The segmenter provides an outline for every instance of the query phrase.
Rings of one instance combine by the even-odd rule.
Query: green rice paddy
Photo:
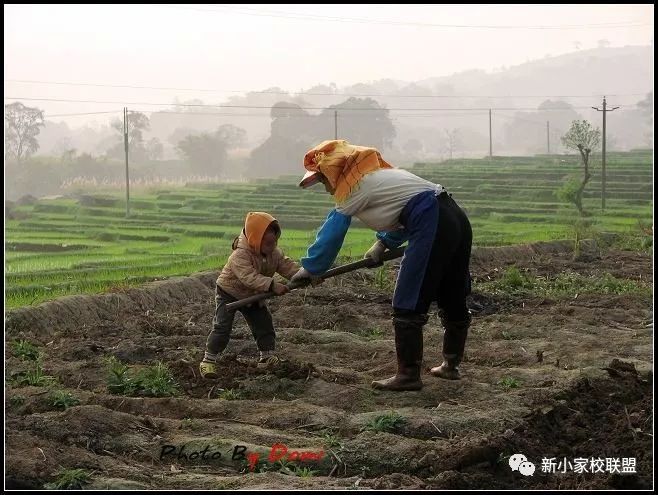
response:
[[[126,214],[124,193],[109,190],[85,191],[66,198],[40,200],[12,208],[12,219],[5,221],[5,307],[10,308],[35,304],[67,294],[95,293],[120,289],[153,280],[221,268],[231,251],[231,241],[240,232],[246,211],[267,211],[279,219],[283,232],[279,245],[287,255],[296,260],[303,256],[332,205],[331,199],[319,185],[307,191],[297,188],[298,176],[285,176],[269,181],[262,180],[241,184],[191,184],[174,190],[164,189],[132,193],[129,218]],[[558,201],[554,193],[569,176],[580,173],[580,165],[576,156],[537,156],[533,157],[500,157],[417,164],[410,170],[426,179],[443,184],[468,214],[472,222],[475,246],[491,246],[570,238],[574,236],[570,221],[574,213],[573,206]],[[653,151],[610,153],[607,160],[606,211],[601,211],[599,165],[595,162],[594,175],[585,192],[585,208],[589,211],[593,229],[640,236],[642,226],[653,225]],[[340,252],[341,260],[361,257],[374,240],[374,233],[355,220]]]

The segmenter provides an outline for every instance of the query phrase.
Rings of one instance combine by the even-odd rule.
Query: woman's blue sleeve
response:
[[[379,231],[376,233],[376,237],[385,244],[388,249],[393,249],[398,247],[402,244],[408,240],[408,234],[406,230],[398,230],[391,232],[383,231]]]
[[[318,231],[315,241],[307,250],[307,256],[301,259],[301,265],[313,275],[319,275],[329,269],[335,260],[342,246],[346,234],[349,228],[351,221],[351,216],[340,213],[333,208],[329,213],[325,221]]]

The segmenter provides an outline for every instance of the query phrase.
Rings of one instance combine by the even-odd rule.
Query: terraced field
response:
[[[5,274],[7,305],[11,307],[34,304],[66,294],[90,293],[136,285],[147,281],[221,267],[229,253],[231,241],[239,231],[246,212],[252,210],[268,211],[280,219],[284,230],[280,245],[289,256],[297,259],[302,256],[332,204],[328,195],[317,186],[313,190],[303,191],[296,187],[297,175],[274,180],[241,184],[193,185],[175,190],[156,190],[133,193],[129,215],[126,219],[125,196],[119,192],[76,193],[72,197],[19,202],[6,207]],[[447,187],[468,213],[473,225],[475,246],[490,246],[569,238],[575,236],[568,220],[574,208],[557,201],[554,194],[569,175],[578,172],[580,166],[575,157],[496,157],[492,160],[455,160],[439,164],[418,164],[412,169],[417,174]],[[593,180],[586,190],[585,206],[593,214],[590,218],[596,230],[633,234],[638,242],[642,242],[643,234],[638,226],[652,223],[652,156],[650,152],[611,154],[608,159],[607,210],[600,212],[600,179],[595,165]],[[349,233],[341,253],[342,259],[360,256],[372,242],[373,232],[360,227],[358,220]]]

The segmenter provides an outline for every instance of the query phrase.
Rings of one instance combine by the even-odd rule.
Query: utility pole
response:
[[[606,172],[606,113],[617,109],[620,107],[606,108],[606,98],[604,95],[602,105],[602,110],[597,107],[591,107],[598,111],[602,111],[603,115],[603,123],[602,152],[602,188],[601,192],[602,206],[602,210],[605,210]]]
[[[337,128],[337,110],[334,110],[334,115],[335,133],[335,137],[336,141],[338,139]]]
[[[129,151],[128,136],[128,112],[127,107],[124,107],[124,123],[123,127],[124,135],[125,162],[126,168],[126,217],[129,217],[130,213],[129,198],[129,174],[128,155]]]
[[[489,156],[491,160],[492,158],[492,118],[491,109],[489,109],[489,139],[490,143]]]
[[[546,124],[546,128],[547,146],[547,154],[551,155],[550,154],[550,140],[549,121],[547,121]]]

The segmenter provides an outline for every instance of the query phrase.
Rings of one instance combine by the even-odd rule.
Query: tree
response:
[[[189,127],[177,127],[167,138],[167,142],[175,146],[181,141],[185,138],[190,135],[196,135],[200,133],[200,131]]]
[[[148,160],[158,160],[162,158],[164,151],[164,146],[158,138],[152,138],[145,144],[145,149]]]
[[[230,124],[224,124],[219,126],[215,133],[218,138],[223,141],[228,149],[233,149],[246,145],[246,130]]]
[[[459,144],[459,129],[453,129],[450,131],[444,128],[445,138],[446,136],[445,147],[449,154],[449,159],[453,159],[453,153]]]
[[[338,109],[338,138],[347,140],[356,145],[373,147],[382,150],[387,147],[391,147],[397,132],[389,116],[389,110],[385,109],[375,100],[371,98],[361,98],[351,97],[344,102],[325,109],[319,117],[319,123],[325,127],[328,120],[333,124],[334,111]],[[317,141],[333,138],[333,134],[328,136],[326,131],[315,137]]]
[[[227,161],[228,154],[228,150],[243,145],[246,139],[246,131],[230,124],[221,125],[214,133],[203,133],[196,135],[189,135],[179,142],[177,146],[179,153],[185,157],[194,172],[202,175],[209,174],[220,175]]]
[[[412,157],[417,158],[423,153],[424,149],[423,143],[419,139],[415,138],[410,138],[412,139],[407,140],[403,146],[403,150],[408,156]]]
[[[130,147],[138,147],[143,146],[143,131],[150,129],[150,125],[149,118],[144,114],[140,112],[130,111],[127,118],[128,124],[128,141]],[[121,142],[123,142],[124,136],[124,126],[123,121],[117,119],[112,122],[111,126],[120,134]]]
[[[653,90],[646,95],[644,99],[637,103],[637,105],[641,113],[645,118],[650,128],[648,132],[645,133],[645,140],[651,147],[653,143],[653,133],[651,128],[653,127]]]
[[[59,153],[61,162],[64,164],[68,164],[73,162],[76,158],[77,153],[77,149],[72,147],[68,147],[70,148],[65,149]]]
[[[286,173],[298,173],[301,167],[300,161],[306,151],[316,143],[325,139],[330,128],[333,134],[333,115],[329,118],[322,119],[312,116],[299,105],[288,100],[275,103],[271,109],[270,115],[272,119],[270,135],[265,141],[251,151],[248,164],[247,175],[254,177],[274,176]],[[321,140],[318,136],[325,136]]]
[[[271,136],[281,137],[285,140],[296,140],[300,139],[311,142],[318,128],[314,128],[311,116],[297,104],[289,101],[281,101],[273,105],[270,112],[271,121]],[[331,121],[333,127],[333,118]]]
[[[150,122],[148,117],[141,112],[129,111],[127,117],[129,153],[131,158],[139,160],[146,158],[147,154],[143,136],[143,131],[150,130]],[[111,127],[119,134],[119,142],[108,150],[108,155],[121,159],[124,155],[124,124],[122,120],[116,119],[111,123]]]
[[[52,151],[56,154],[62,156],[69,156],[71,151],[75,152],[75,148],[73,145],[72,140],[70,136],[65,136],[58,139]]]
[[[44,126],[44,115],[43,111],[36,108],[28,107],[19,102],[10,103],[5,105],[5,138],[6,142],[5,153],[5,159],[15,159],[19,162],[31,155],[39,149],[39,144],[36,138],[40,131],[40,127]]]
[[[582,198],[584,190],[591,177],[589,166],[589,160],[591,152],[598,147],[601,137],[601,130],[593,127],[587,120],[574,120],[569,130],[561,139],[562,143],[566,148],[579,151],[583,166],[583,175],[580,181],[574,180],[570,181],[558,192],[558,196],[575,205],[581,217],[586,216],[582,204]]]
[[[251,151],[247,171],[247,175],[254,177],[271,177],[287,173],[292,174],[298,174],[304,171],[301,163],[301,159],[311,146],[318,143],[305,140],[302,138],[285,136],[280,134],[272,134],[265,142]]]
[[[653,90],[647,94],[645,98],[637,103],[637,105],[642,113],[648,120],[651,125],[653,121]]]
[[[538,106],[536,111],[515,112],[513,119],[505,127],[504,135],[507,146],[512,149],[522,151],[526,153],[547,153],[546,123],[549,122],[549,130],[551,135],[550,142],[551,153],[557,152],[559,143],[556,138],[569,128],[571,122],[581,117],[569,103],[558,100],[545,100]]]

